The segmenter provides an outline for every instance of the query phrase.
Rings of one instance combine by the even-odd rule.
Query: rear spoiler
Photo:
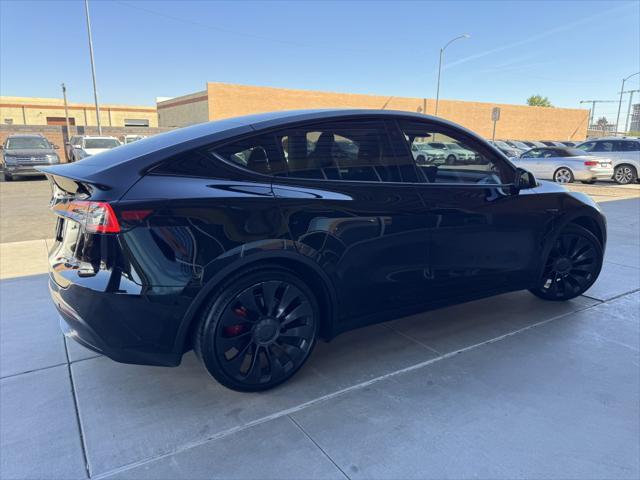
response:
[[[71,196],[81,198],[91,196],[96,190],[103,191],[107,191],[112,190],[112,187],[103,183],[97,179],[97,175],[101,170],[92,165],[64,164],[49,166],[39,166],[35,168],[46,175],[52,186],[54,198],[67,197]]]

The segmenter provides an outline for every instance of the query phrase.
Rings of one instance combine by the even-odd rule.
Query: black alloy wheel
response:
[[[214,297],[213,303],[205,312],[194,343],[194,348],[211,375],[222,384],[232,389],[242,391],[257,391],[269,389],[289,379],[306,361],[315,345],[318,328],[318,307],[314,295],[300,279],[289,271],[278,269],[269,269],[238,277]]]
[[[545,264],[540,287],[530,290],[533,294],[543,299],[559,301],[566,300],[579,296],[592,286],[599,274],[602,266],[603,249],[599,241],[591,232],[584,228],[576,225],[571,225],[559,235],[550,251]]]

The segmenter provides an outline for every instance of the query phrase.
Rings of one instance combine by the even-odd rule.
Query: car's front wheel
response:
[[[5,172],[4,171],[3,176],[4,181],[9,182],[13,180],[13,176],[12,175]]]
[[[448,165],[452,165],[456,163],[456,157],[453,155],[449,155],[446,159],[446,164]]]
[[[592,286],[599,274],[602,266],[603,248],[596,236],[586,229],[577,225],[570,225],[558,236],[547,257],[542,276],[539,286],[530,290],[535,295],[546,300],[563,301],[579,296]]]
[[[561,167],[556,170],[553,176],[554,181],[561,184],[572,183],[574,180],[574,176],[571,170],[565,167]]]
[[[622,164],[615,167],[613,179],[617,182],[616,183],[624,185],[634,183],[638,179],[638,175],[636,169],[631,165],[626,164]]]
[[[194,340],[194,350],[212,376],[223,385],[238,391],[258,391],[270,389],[284,382],[293,376],[308,358],[316,342],[319,322],[319,311],[316,298],[308,286],[294,273],[284,269],[273,267],[243,273],[225,284],[223,288],[216,292],[202,315]]]

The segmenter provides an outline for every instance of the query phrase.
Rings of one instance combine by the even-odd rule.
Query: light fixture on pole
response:
[[[622,99],[624,91],[625,82],[629,79],[635,76],[640,74],[640,72],[636,72],[636,73],[630,75],[622,80],[622,85],[620,93],[618,109],[616,123],[616,133],[617,133],[619,129],[618,128],[620,115],[621,111]]]
[[[470,34],[464,34],[459,36],[452,39],[440,49],[438,70],[437,83],[436,101],[435,106],[435,114],[437,117],[438,111],[439,98],[440,88],[440,84],[441,72],[443,56],[445,49],[452,43],[457,40],[466,38],[470,38]]]
[[[98,131],[99,135],[102,135],[102,131],[100,117],[100,113],[97,90],[95,69],[92,37],[89,10],[88,0],[85,0],[85,10],[87,27],[89,47],[90,59],[92,74],[94,97],[95,106],[96,110],[96,115]]]

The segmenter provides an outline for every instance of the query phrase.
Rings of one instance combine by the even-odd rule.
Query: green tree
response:
[[[531,95],[527,100],[527,104],[530,106],[549,107],[553,107],[553,106],[549,100],[548,97],[543,97],[540,95]]]

